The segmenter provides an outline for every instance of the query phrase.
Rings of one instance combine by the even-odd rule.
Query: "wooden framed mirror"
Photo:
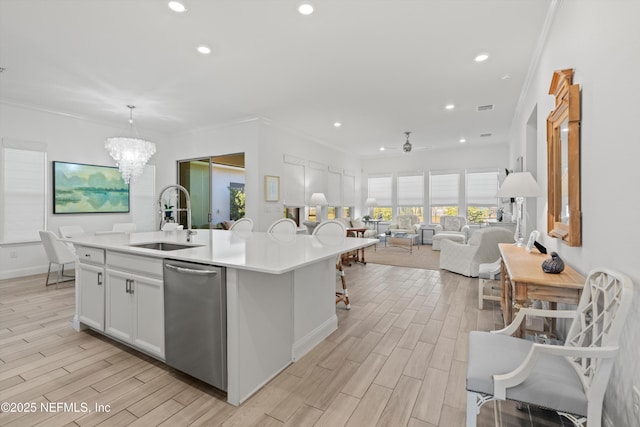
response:
[[[572,83],[573,69],[554,71],[549,93],[555,96],[555,107],[548,116],[547,123],[548,183],[548,235],[560,239],[570,246],[581,246],[580,172],[580,86]]]

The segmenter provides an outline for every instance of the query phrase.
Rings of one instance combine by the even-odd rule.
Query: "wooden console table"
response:
[[[525,247],[519,247],[513,244],[501,243],[499,247],[502,259],[501,268],[501,287],[502,291],[501,304],[505,326],[511,323],[520,307],[526,307],[530,300],[550,301],[555,309],[556,303],[578,304],[581,292],[585,283],[585,277],[567,265],[561,274],[551,274],[543,272],[541,265],[544,260],[548,259],[550,255],[541,253],[534,248],[531,253],[527,253]]]

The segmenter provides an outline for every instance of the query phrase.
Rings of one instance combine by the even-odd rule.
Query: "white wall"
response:
[[[128,123],[124,122],[121,127],[85,120],[81,118],[1,103],[0,108],[0,137],[15,140],[29,141],[46,143],[48,156],[47,213],[47,229],[58,233],[59,225],[80,225],[88,232],[111,229],[113,223],[134,221],[136,206],[140,206],[134,199],[136,192],[134,181],[131,185],[131,212],[124,214],[52,214],[51,173],[51,161],[62,161],[110,166],[116,166],[104,147],[105,137],[121,134],[128,131]],[[40,242],[27,244],[7,245],[0,246],[0,279],[46,272],[48,261]],[[138,129],[142,137],[150,139],[157,143],[158,151],[162,151],[163,140],[159,135],[149,134]]]
[[[260,178],[263,186],[264,175],[283,176],[283,159],[285,154],[309,161],[309,160],[338,168],[354,171],[359,175],[361,164],[359,159],[347,152],[340,151],[323,145],[305,136],[267,121],[262,121],[260,129]],[[260,212],[257,230],[265,231],[272,222],[282,217],[284,207],[282,197],[282,187],[280,202],[268,202],[264,201],[263,187],[261,187],[260,200]],[[356,175],[356,201],[361,197],[358,191],[360,184],[360,177]],[[354,217],[359,215],[357,205]]]
[[[583,274],[596,267],[603,266],[628,274],[635,283],[634,304],[623,335],[622,347],[605,398],[605,417],[616,426],[636,426],[638,421],[633,412],[632,385],[640,386],[640,366],[637,362],[640,339],[640,266],[638,261],[640,230],[637,226],[640,203],[637,186],[640,181],[640,144],[637,128],[638,112],[637,95],[640,91],[640,80],[637,74],[640,64],[637,43],[640,38],[640,26],[636,23],[640,12],[640,2],[624,0],[597,1],[563,0],[559,6],[533,79],[511,133],[513,144],[510,159],[525,152],[526,121],[537,106],[538,148],[537,152],[538,178],[541,188],[546,188],[546,118],[555,103],[548,91],[554,69],[575,68],[574,82],[582,86],[581,148],[582,246],[574,249],[545,236],[543,244],[555,251],[572,266]],[[538,204],[538,221],[546,232],[546,201],[543,197]]]

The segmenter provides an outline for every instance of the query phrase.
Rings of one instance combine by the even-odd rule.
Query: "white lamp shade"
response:
[[[367,198],[365,204],[368,207],[373,207],[378,206],[377,200],[374,198]]]
[[[326,197],[324,193],[312,193],[309,203],[312,206],[327,206],[328,202]]]
[[[497,193],[497,197],[538,197],[542,195],[541,189],[533,177],[530,172],[518,172],[514,173],[510,173],[505,179]]]

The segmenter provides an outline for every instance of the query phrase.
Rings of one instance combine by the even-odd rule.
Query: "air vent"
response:
[[[489,111],[494,109],[494,104],[488,104],[486,105],[481,105],[476,107],[476,111],[478,112],[483,111]]]
[[[490,133],[483,133],[485,134],[481,134],[478,136],[483,137],[489,137],[493,135]]]

